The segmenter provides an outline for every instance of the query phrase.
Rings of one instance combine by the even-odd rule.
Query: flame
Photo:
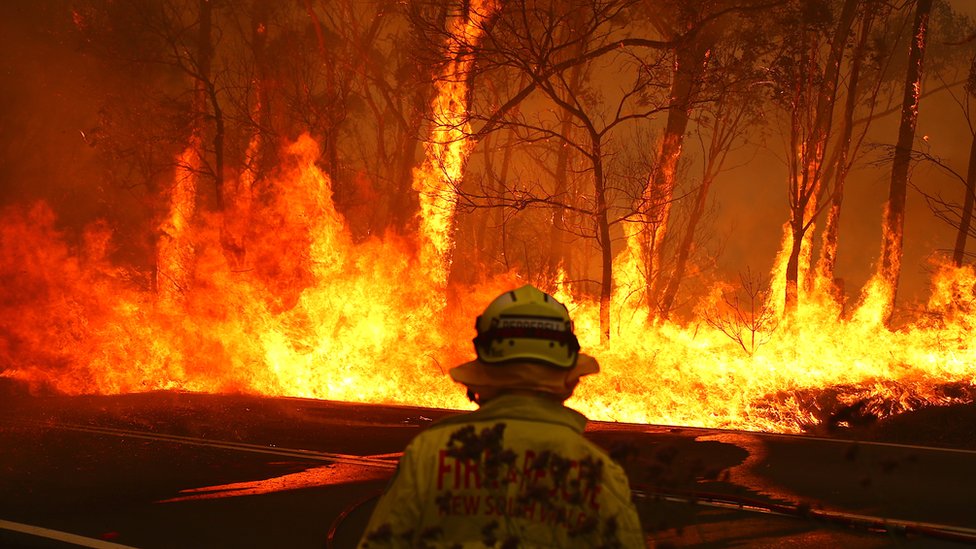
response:
[[[236,392],[463,409],[473,406],[445,374],[451,366],[472,359],[473,319],[494,296],[524,282],[513,272],[474,286],[448,286],[457,187],[471,148],[466,123],[467,75],[484,23],[499,8],[495,0],[470,1],[466,16],[453,19],[451,31],[458,38],[431,107],[434,122],[424,161],[414,172],[414,188],[421,195],[417,236],[386,235],[356,242],[332,199],[332,181],[316,165],[319,144],[305,135],[286,148],[267,198],[251,197],[252,175],[243,173],[225,217],[196,209],[196,144],[192,143],[179,161],[168,214],[160,226],[155,283],[135,269],[118,267],[109,260],[114,238],[104,223],[92,223],[75,243],[58,228],[52,210],[43,204],[3,211],[0,221],[0,376],[28,381],[34,389],[73,394],[114,394],[166,389],[207,392]],[[787,255],[792,244],[789,229],[768,278],[773,284],[744,291],[735,282],[716,283],[711,297],[700,304],[696,320],[648,322],[642,287],[646,264],[633,226],[614,266],[617,287],[610,304],[612,343],[601,347],[599,302],[579,294],[561,275],[552,290],[570,309],[584,350],[600,359],[603,373],[584,379],[569,404],[598,420],[796,432],[825,423],[838,408],[868,402],[874,414],[885,415],[932,404],[971,401],[976,379],[976,347],[970,343],[976,320],[976,275],[971,267],[938,266],[926,315],[895,330],[885,326],[893,291],[880,277],[870,282],[851,313],[845,313],[810,267],[810,248],[802,250],[799,305],[788,313],[782,306]]]
[[[228,260],[220,241],[221,219],[204,214],[201,228],[188,237],[197,261],[178,303],[161,303],[143,276],[111,264],[112,235],[104,224],[92,223],[76,246],[70,246],[47,205],[4,211],[0,225],[0,296],[0,360],[4,376],[68,394],[113,394],[164,389],[210,392],[236,392],[469,409],[464,392],[444,375],[450,366],[471,359],[472,320],[492,297],[520,282],[514,273],[476,286],[445,289],[441,281],[424,276],[416,241],[390,235],[356,243],[332,201],[331,179],[315,166],[319,146],[306,136],[287,148],[267,214],[253,218],[250,245],[242,266]],[[601,361],[603,373],[585,379],[569,403],[594,419],[793,432],[824,421],[828,408],[874,398],[890,412],[963,400],[967,395],[951,388],[976,386],[976,350],[968,337],[976,323],[976,275],[971,267],[938,266],[927,316],[897,330],[885,328],[877,290],[870,289],[849,317],[840,316],[837,304],[815,292],[807,292],[791,320],[768,324],[752,334],[742,322],[724,331],[702,320],[683,323],[669,321],[648,327],[640,302],[618,293],[612,304],[612,345],[600,348],[598,302],[580,296],[569,284],[560,281],[554,292],[571,309],[583,347]],[[721,316],[719,296],[736,288],[732,283],[717,287],[715,300],[701,304],[700,319]],[[742,338],[759,335],[749,353],[733,339],[737,328]],[[447,292],[464,298],[448,301]]]
[[[442,283],[446,282],[450,253],[453,242],[451,232],[456,205],[456,193],[471,146],[467,137],[470,133],[467,104],[468,91],[467,78],[473,61],[472,50],[480,42],[485,22],[500,8],[496,0],[477,0],[469,3],[466,17],[455,17],[450,26],[451,39],[446,48],[450,61],[435,85],[437,93],[431,107],[434,125],[431,136],[426,146],[426,160],[414,173],[414,190],[419,192],[421,215],[421,245],[429,270],[428,275]]]
[[[201,163],[197,152],[201,144],[199,136],[194,135],[177,161],[175,182],[170,191],[170,212],[160,227],[160,238],[157,248],[157,271],[156,275],[160,302],[172,304],[176,303],[189,282],[188,276],[189,265],[192,261],[193,250],[190,241],[190,221],[193,217],[196,208],[197,176]]]

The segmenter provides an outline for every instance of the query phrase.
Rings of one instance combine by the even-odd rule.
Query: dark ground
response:
[[[0,378],[0,519],[137,547],[327,547],[353,547],[402,447],[421,429],[453,411],[234,395],[207,395],[167,392],[114,396],[31,396],[19,385]],[[976,404],[924,409],[883,420],[819,429],[815,436],[770,435],[718,430],[592,422],[586,434],[627,466],[649,542],[659,547],[957,547],[946,533],[890,527],[879,533],[875,523],[851,521],[849,514],[888,518],[901,524],[936,523],[953,528],[976,529],[976,453],[922,448],[976,449]],[[0,547],[66,547],[61,543],[0,529]],[[258,483],[267,491],[234,495],[235,486]],[[746,510],[727,507],[729,501],[756,505]],[[223,497],[193,498],[210,492]],[[283,486],[297,477],[300,486]],[[374,456],[372,465],[358,456]],[[267,489],[268,481],[282,486]]]
[[[851,438],[884,442],[976,450],[976,403],[945,406],[933,406],[893,416],[879,421],[875,424],[846,430],[840,429],[836,434]]]

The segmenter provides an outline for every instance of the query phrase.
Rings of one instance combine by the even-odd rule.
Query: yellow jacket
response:
[[[392,483],[378,502],[359,548],[445,548],[449,547],[590,548],[603,547],[642,548],[646,546],[625,473],[602,449],[581,436],[587,420],[584,416],[554,401],[538,397],[512,394],[495,397],[474,412],[442,420],[416,437],[406,449]]]

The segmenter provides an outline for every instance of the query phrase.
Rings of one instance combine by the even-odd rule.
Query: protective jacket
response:
[[[505,394],[488,401],[477,411],[440,421],[417,436],[406,449],[392,483],[378,502],[359,548],[465,547],[578,548],[611,547],[642,548],[646,546],[625,473],[603,450],[583,437],[586,417],[552,400],[534,396]]]

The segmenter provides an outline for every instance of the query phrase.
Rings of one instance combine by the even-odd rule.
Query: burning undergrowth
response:
[[[315,164],[319,149],[306,137],[290,146],[270,195],[259,209],[236,208],[233,219],[199,211],[192,231],[163,233],[158,238],[178,240],[187,253],[169,256],[176,261],[153,272],[114,264],[110,259],[115,237],[104,223],[93,222],[72,245],[58,228],[54,212],[43,204],[5,210],[0,223],[0,366],[2,376],[25,381],[35,389],[70,394],[116,394],[168,389],[216,393],[233,392],[464,409],[471,406],[444,372],[471,357],[472,320],[494,295],[521,282],[516,272],[475,286],[446,285],[422,240],[390,234],[355,242],[332,201],[331,181]],[[794,314],[763,326],[758,343],[746,348],[730,329],[750,330],[750,323],[718,325],[701,320],[649,323],[632,302],[616,298],[612,304],[614,327],[609,344],[601,344],[599,302],[558,281],[550,289],[571,308],[584,349],[600,359],[604,373],[585,380],[570,404],[600,420],[723,427],[792,432],[857,425],[920,408],[973,401],[975,351],[970,344],[972,313],[967,301],[976,278],[970,268],[940,270],[925,314],[895,331],[861,308],[843,316],[836,305],[811,293]]]
[[[976,388],[970,383],[957,382],[943,383],[936,379],[920,380],[916,382],[878,379],[869,380],[857,385],[849,384],[834,386],[820,390],[808,389],[791,393],[780,392],[769,397],[771,402],[782,403],[790,400],[795,401],[798,407],[811,413],[813,422],[802,426],[803,430],[811,433],[828,434],[839,432],[857,432],[873,428],[884,420],[928,408],[945,408],[953,406],[970,404],[976,401]]]
[[[146,275],[113,266],[105,257],[112,237],[97,224],[85,231],[81,244],[71,249],[55,227],[54,214],[41,203],[26,211],[9,210],[4,217],[2,240],[4,374],[67,393],[114,393],[176,388],[194,391],[249,391],[338,399],[369,400],[398,391],[397,387],[423,387],[442,375],[434,356],[451,363],[443,338],[445,297],[413,274],[417,267],[407,243],[394,237],[353,244],[332,204],[328,179],[311,165],[318,148],[308,140],[291,149],[292,158],[265,217],[254,216],[243,235],[249,254],[229,253],[220,240],[227,228],[219,216],[208,216],[185,244],[192,252],[192,261],[175,266],[185,276],[178,285],[161,268],[155,272],[155,283],[146,287]],[[420,405],[446,404],[422,391],[411,396]],[[162,286],[177,287],[162,300]]]

